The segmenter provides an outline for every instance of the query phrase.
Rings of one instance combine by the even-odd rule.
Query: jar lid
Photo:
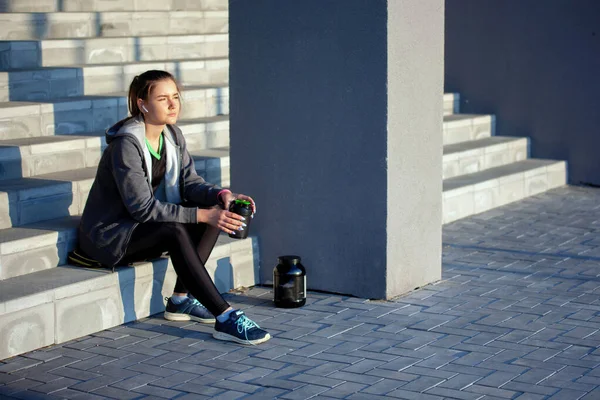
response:
[[[286,263],[295,265],[296,264],[300,263],[301,259],[301,257],[294,255],[283,255],[285,256],[280,256],[278,257],[278,261],[281,263]]]

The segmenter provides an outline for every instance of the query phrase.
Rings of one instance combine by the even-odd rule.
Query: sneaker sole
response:
[[[272,337],[268,334],[263,338],[254,340],[250,340],[240,339],[234,336],[221,332],[214,332],[213,337],[218,340],[228,341],[235,342],[240,344],[253,345],[257,345],[263,343],[267,341]]]
[[[217,321],[213,318],[207,319],[188,315],[188,314],[175,313],[171,313],[166,311],[164,313],[164,317],[166,320],[173,321],[194,321],[206,324],[213,324]]]

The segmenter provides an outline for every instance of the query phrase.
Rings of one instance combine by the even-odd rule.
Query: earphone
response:
[[[142,110],[147,113],[149,112],[147,108],[143,105],[142,106]]]

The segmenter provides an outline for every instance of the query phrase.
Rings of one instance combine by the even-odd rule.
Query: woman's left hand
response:
[[[228,210],[231,203],[232,202],[237,199],[249,201],[251,203],[253,210],[253,214],[256,213],[256,205],[253,199],[249,196],[242,194],[235,194],[230,192],[222,193],[222,197],[224,205],[225,210]]]

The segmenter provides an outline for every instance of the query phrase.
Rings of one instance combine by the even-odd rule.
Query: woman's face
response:
[[[145,122],[155,125],[175,124],[179,115],[180,107],[180,97],[177,86],[173,80],[169,79],[165,79],[155,83],[150,92],[146,101],[138,100],[138,105],[144,114]],[[147,112],[142,108],[142,104],[147,110]]]

